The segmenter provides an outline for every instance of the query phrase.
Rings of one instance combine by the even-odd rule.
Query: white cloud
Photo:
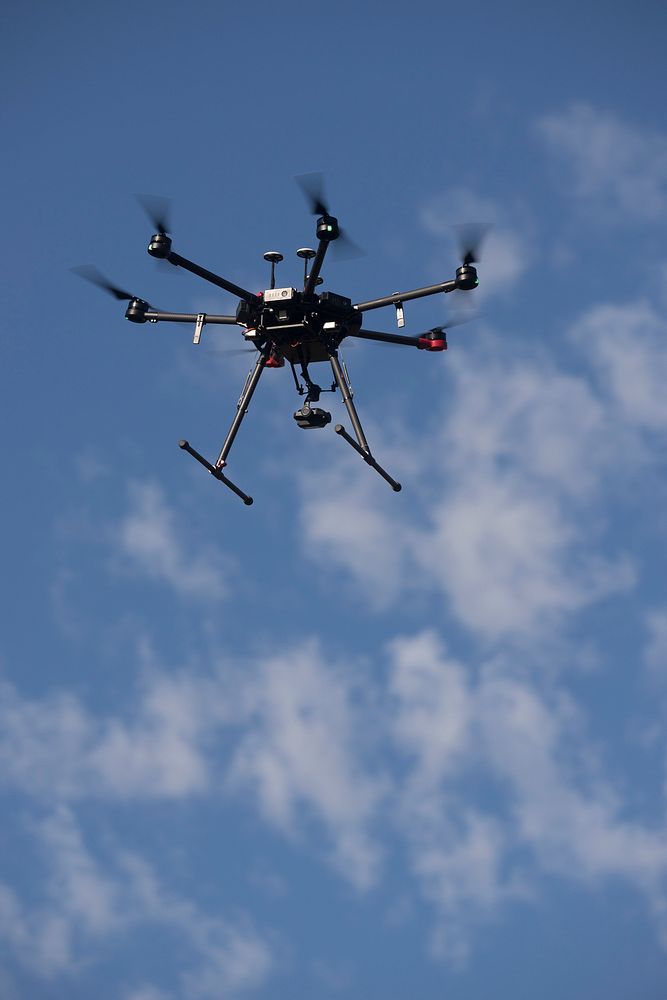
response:
[[[52,868],[49,883],[49,893],[53,900],[58,900],[62,909],[69,919],[82,926],[93,936],[103,936],[115,931],[119,924],[119,890],[117,885],[100,869],[84,846],[81,833],[70,810],[62,806],[40,823],[38,831],[43,850],[51,860]]]
[[[174,994],[169,994],[150,985],[145,985],[130,990],[123,999],[126,1000],[171,1000]]]
[[[90,447],[84,449],[74,456],[74,460],[76,471],[81,482],[86,486],[110,475],[110,469],[99,456],[98,451]]]
[[[66,694],[52,696],[36,701],[25,699],[6,681],[0,687],[0,771],[2,784],[35,794],[55,794],[63,796],[73,794],[80,784],[83,761],[91,738],[90,721],[78,700]]]
[[[10,886],[0,883],[0,937],[21,963],[29,967],[36,975],[48,977],[65,971],[71,965],[70,942],[70,930],[66,921],[57,914],[45,914],[41,912],[28,913],[16,894]]]
[[[163,925],[174,930],[180,939],[185,938],[197,961],[181,975],[182,997],[192,1000],[225,1000],[241,991],[258,987],[269,977],[274,965],[274,958],[268,944],[255,930],[247,918],[231,921],[203,913],[193,902],[167,890],[162,886],[152,867],[142,859],[132,855],[126,855],[122,860],[122,867],[129,878],[132,903],[139,915],[140,920]]]
[[[480,759],[477,690],[464,666],[449,656],[442,642],[433,630],[395,640],[389,647],[392,736],[397,746],[412,765],[397,794],[396,822],[406,840],[412,870],[426,899],[434,906],[437,917],[430,947],[435,955],[459,963],[467,957],[471,926],[484,916],[491,917],[504,901],[524,893],[523,882],[510,870],[506,856],[512,846],[510,832],[499,818],[484,813],[474,801],[475,795],[460,793],[460,781]]]
[[[82,933],[93,938],[101,938],[118,930],[120,920],[118,912],[119,898],[118,888],[97,866],[83,845],[78,828],[69,810],[61,807],[44,820],[35,824],[30,831],[47,861],[47,874],[42,883],[42,901],[31,906],[24,904],[10,887],[0,884],[0,935],[7,940],[18,961],[38,977],[50,978],[75,971],[80,959],[76,954],[77,940]]]
[[[574,325],[571,334],[579,348],[584,351],[595,367],[610,401],[619,411],[623,421],[647,430],[660,431],[667,428],[667,397],[664,388],[667,383],[667,322],[646,301],[622,305],[605,304],[592,308]]]
[[[458,477],[469,467],[475,473],[493,468],[518,472],[530,485],[574,496],[585,495],[597,485],[601,471],[613,456],[608,439],[608,419],[603,402],[598,399],[584,375],[575,376],[559,369],[547,356],[506,357],[512,353],[512,344],[501,359],[489,341],[472,355],[453,355],[448,374],[454,383],[452,401],[447,414],[447,447],[437,451],[442,457],[440,465]]]
[[[635,462],[633,449],[618,452],[628,435],[610,401],[598,396],[586,376],[571,376],[543,358],[502,361],[493,356],[490,341],[474,352],[451,357],[447,370],[447,404],[432,414],[432,423],[422,426],[413,450],[409,505],[371,482],[367,468],[338,465],[328,469],[322,482],[309,481],[302,508],[308,554],[343,566],[359,583],[371,605],[406,597],[412,590],[445,594],[449,609],[468,628],[485,640],[534,637],[594,602],[632,586],[635,577],[629,561],[604,550],[604,523],[595,512],[603,483],[608,488],[621,467]],[[397,450],[386,444],[384,450],[392,454]]]
[[[431,950],[435,957],[448,959],[458,965],[467,958],[470,947],[471,924],[492,917],[505,901],[525,895],[525,890],[520,880],[508,880],[504,870],[510,843],[502,824],[492,817],[472,808],[452,803],[449,820],[442,816],[437,823],[433,820],[411,835],[412,862],[414,874],[420,881],[424,897],[435,907],[437,915],[436,925],[431,935]]]
[[[264,816],[290,837],[299,829],[304,812],[323,824],[335,865],[353,885],[366,889],[376,878],[381,853],[368,831],[384,791],[384,781],[369,774],[356,756],[364,741],[361,709],[352,707],[357,686],[344,669],[330,665],[314,643],[296,646],[281,657],[249,659],[242,668],[225,662],[212,674],[167,673],[152,666],[146,670],[132,710],[95,716],[74,695],[60,691],[37,700],[24,699],[7,681],[0,686],[0,783],[44,803],[88,799],[125,800],[180,799],[222,792],[228,776],[230,789],[251,789]],[[226,747],[224,757],[215,757],[223,729]]]
[[[307,548],[325,565],[343,565],[353,578],[362,581],[369,603],[375,608],[383,608],[395,600],[410,584],[403,572],[405,553],[405,535],[410,532],[394,502],[394,510],[387,501],[387,485],[378,481],[365,464],[360,467],[364,475],[359,475],[359,458],[342,455],[333,466],[319,472],[314,485],[312,475],[300,477],[302,502],[300,513],[301,532]],[[381,457],[384,451],[393,456],[392,473],[399,477],[401,463],[396,461],[396,449],[383,449],[380,443],[373,453]]]
[[[239,916],[233,921],[205,913],[195,902],[165,889],[150,864],[135,855],[117,853],[103,860],[96,857],[87,845],[72,810],[61,806],[30,829],[43,860],[45,876],[36,900],[23,904],[14,891],[0,883],[0,931],[19,963],[36,976],[49,979],[71,975],[93,960],[93,948],[105,949],[128,934],[150,929],[175,935],[186,958],[177,996],[186,1000],[224,1000],[262,984],[273,970],[274,960],[271,949],[246,918]],[[129,992],[131,1000],[167,1000],[172,996],[147,983]]]
[[[484,301],[486,297],[501,291],[507,292],[516,285],[527,269],[529,262],[534,263],[535,255],[526,237],[506,226],[502,227],[498,226],[490,231],[484,243],[479,271],[479,292],[480,302]]]
[[[384,790],[384,782],[368,773],[358,762],[357,752],[362,740],[361,718],[352,706],[352,686],[344,672],[327,664],[316,644],[312,643],[262,663],[255,678],[248,683],[244,694],[248,727],[235,754],[231,775],[233,786],[251,786],[257,794],[264,816],[283,830],[292,834],[301,825],[303,812],[312,814],[323,823],[333,843],[334,862],[345,877],[359,888],[366,888],[375,881],[380,858],[378,846],[371,840],[368,829]]]
[[[502,871],[509,838],[501,823],[489,815],[484,815],[470,798],[456,795],[456,780],[469,766],[469,759],[479,753],[475,741],[475,695],[463,665],[450,657],[434,630],[395,640],[389,647],[390,662],[391,730],[395,743],[412,765],[403,785],[396,789],[397,801],[395,820],[407,843],[411,868],[425,897],[436,909],[437,921],[431,939],[432,954],[458,964],[467,958],[471,926],[482,914],[491,915],[505,899],[517,894],[517,884]]]
[[[75,578],[73,572],[61,568],[57,573],[50,587],[51,608],[54,619],[61,630],[69,639],[80,639],[84,632],[84,625],[79,614],[74,610],[73,603],[70,596],[70,592]]]
[[[155,796],[178,797],[204,791],[209,782],[208,768],[200,745],[210,720],[201,685],[184,676],[173,678],[161,674],[152,681],[146,693],[140,718],[129,724],[121,719],[109,720],[97,745],[89,750],[89,763],[110,792],[115,792],[121,796],[146,795],[151,787]]]
[[[397,639],[389,646],[392,668],[389,683],[389,693],[398,710],[393,720],[393,734],[395,741],[415,760],[415,771],[419,784],[430,789],[458,768],[469,738],[470,704],[465,667],[447,655],[437,634],[431,630],[412,637]]]
[[[119,524],[116,535],[120,555],[125,556],[130,566],[151,578],[170,585],[180,596],[218,600],[225,595],[227,588],[223,571],[223,560],[210,547],[193,555],[184,546],[176,526],[176,515],[167,503],[161,489],[153,483],[132,483],[129,488],[129,510]]]
[[[646,826],[625,818],[622,800],[607,781],[596,775],[578,774],[572,746],[582,742],[571,722],[569,705],[551,704],[527,683],[490,673],[484,680],[480,693],[479,711],[489,757],[497,774],[508,781],[519,838],[532,848],[542,866],[568,877],[586,881],[612,877],[625,878],[652,898],[664,896],[663,884],[667,873],[667,825]]]
[[[576,541],[575,532],[566,522],[556,504],[533,491],[528,492],[523,482],[510,479],[504,482],[495,481],[491,475],[482,475],[451,495],[433,514],[431,530],[425,533],[417,555],[420,565],[447,592],[452,610],[469,629],[490,639],[530,634],[566,613],[576,610],[597,596],[581,568],[573,570],[562,556]],[[616,578],[606,580],[613,588]]]
[[[654,609],[646,615],[646,625],[648,637],[644,650],[644,660],[648,668],[657,676],[667,678],[667,609]]]
[[[603,209],[613,217],[623,216],[643,222],[652,222],[663,218],[667,212],[667,136],[660,132],[642,129],[624,122],[613,114],[602,112],[585,103],[576,103],[565,111],[546,116],[538,123],[538,130],[549,146],[566,165],[569,175],[564,189],[583,201]]]
[[[209,700],[208,686],[182,675],[173,677],[155,672],[146,682],[137,708],[126,717],[95,717],[71,694],[58,692],[33,701],[23,698],[9,683],[0,684],[0,758],[2,783],[44,800],[107,797],[113,798],[158,797],[177,798],[202,792],[208,786],[209,776],[201,745],[211,720],[222,708]]]
[[[387,648],[387,672],[367,674],[361,683],[356,664],[332,664],[315,642],[297,645],[285,654],[222,667],[210,675],[161,675],[153,665],[131,715],[96,718],[71,696],[59,695],[30,703],[5,684],[0,701],[0,771],[9,785],[56,806],[34,829],[49,864],[42,903],[26,905],[9,886],[0,886],[0,929],[19,960],[40,975],[57,976],[75,969],[84,950],[89,955],[134,927],[155,926],[183,936],[194,959],[183,976],[178,997],[222,997],[265,980],[274,964],[270,947],[245,921],[215,919],[162,885],[155,869],[134,855],[116,852],[103,864],[86,845],[71,808],[56,805],[59,799],[176,796],[217,792],[210,777],[216,773],[219,787],[248,794],[270,826],[289,836],[298,848],[310,850],[312,829],[341,876],[360,890],[377,884],[387,840],[379,833],[384,824],[404,844],[412,878],[436,915],[432,952],[453,961],[464,960],[476,924],[500,916],[508,902],[536,895],[545,872],[591,886],[617,879],[643,893],[659,919],[667,900],[661,886],[667,874],[667,825],[639,820],[602,767],[600,752],[587,735],[585,719],[565,693],[533,670],[525,652],[476,666],[451,655],[436,629],[394,639]],[[155,987],[145,982],[135,987],[138,997]],[[224,754],[215,738],[224,726]],[[375,762],[377,748],[382,750],[382,772]]]
[[[396,744],[412,766],[398,794],[397,822],[407,841],[411,866],[425,896],[435,908],[437,919],[433,951],[458,961],[466,957],[471,929],[478,921],[497,915],[506,901],[536,895],[541,877],[548,871],[585,885],[620,879],[643,894],[658,917],[667,901],[667,819],[652,826],[627,817],[627,805],[608,779],[589,766],[595,749],[586,732],[585,721],[562,690],[546,694],[535,681],[529,682],[508,662],[496,661],[475,674],[454,661],[434,633],[426,632],[396,640],[390,647],[390,689],[392,697],[392,730]],[[495,786],[500,797],[492,812],[488,812],[488,794],[478,788],[479,777]]]

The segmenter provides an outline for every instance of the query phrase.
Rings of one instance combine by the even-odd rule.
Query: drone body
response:
[[[194,323],[194,344],[200,343],[204,325],[239,325],[246,341],[257,350],[257,358],[238,402],[236,413],[215,463],[211,463],[183,439],[178,444],[248,505],[254,501],[224,474],[228,455],[264,369],[290,365],[298,394],[305,397],[303,406],[294,413],[294,420],[304,429],[322,428],[332,420],[328,412],[315,406],[322,392],[340,391],[354,431],[354,439],[340,423],[335,429],[396,492],[402,488],[374,459],[357,414],[347,372],[338,355],[339,346],[347,337],[415,347],[419,350],[439,352],[447,348],[445,329],[438,326],[416,337],[362,329],[364,313],[393,304],[399,327],[404,326],[403,303],[411,299],[460,290],[469,291],[478,286],[475,243],[481,238],[483,227],[466,228],[468,247],[464,250],[462,263],[451,280],[355,304],[347,297],[328,291],[317,293],[322,265],[329,247],[337,240],[350,243],[322,201],[320,175],[305,175],[301,182],[311,199],[313,212],[318,216],[316,227],[317,249],[301,248],[296,253],[304,262],[304,288],[276,287],[275,267],[284,257],[275,250],[263,254],[271,266],[270,288],[255,294],[173,252],[162,199],[142,199],[157,229],[148,246],[149,255],[188,270],[239,298],[235,315],[171,313],[153,310],[149,303],[108,283],[94,268],[79,268],[77,273],[105,289],[116,298],[129,300],[125,316],[133,323],[181,322]],[[309,365],[329,361],[333,375],[332,387],[325,390],[311,379]]]

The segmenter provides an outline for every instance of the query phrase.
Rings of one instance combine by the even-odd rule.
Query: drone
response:
[[[254,366],[248,374],[230,427],[215,462],[210,462],[184,439],[178,445],[249,506],[254,500],[225,475],[230,452],[264,370],[290,365],[297,393],[304,403],[292,416],[300,429],[322,429],[331,422],[331,414],[317,405],[323,392],[339,391],[351,422],[354,437],[339,423],[334,430],[398,493],[402,486],[374,459],[353,401],[353,393],[346,365],[338,355],[342,341],[352,338],[410,347],[429,352],[441,352],[447,349],[446,326],[438,326],[414,336],[371,330],[362,326],[365,313],[393,305],[399,330],[405,326],[404,302],[441,293],[474,290],[478,285],[479,246],[487,226],[471,224],[459,227],[462,260],[453,279],[356,303],[348,297],[331,291],[317,292],[326,255],[330,248],[346,248],[350,257],[358,250],[325,205],[321,174],[305,174],[297,178],[316,218],[317,248],[303,247],[295,251],[303,263],[303,287],[276,286],[276,267],[285,257],[274,249],[263,254],[270,267],[269,287],[256,293],[246,289],[176,253],[172,248],[166,198],[138,196],[155,229],[146,250],[153,258],[184,269],[234,295],[239,301],[234,315],[164,312],[155,309],[146,301],[112,284],[94,267],[86,265],[72,270],[120,300],[129,302],[124,317],[135,324],[166,322],[194,324],[193,345],[200,344],[204,325],[239,326],[248,345],[257,355]],[[330,388],[323,388],[311,378],[310,366],[328,361],[334,378]]]

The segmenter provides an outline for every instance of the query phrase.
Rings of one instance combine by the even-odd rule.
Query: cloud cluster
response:
[[[612,219],[626,218],[640,222],[654,222],[667,216],[667,138],[663,133],[651,131],[623,121],[612,113],[602,112],[587,103],[577,103],[565,110],[543,117],[538,124],[539,134],[567,169],[567,190],[583,202],[602,210]]]
[[[646,617],[646,625],[648,635],[644,651],[644,660],[648,668],[656,677],[667,678],[667,608],[653,609]]]
[[[223,598],[227,591],[223,562],[216,551],[209,548],[193,555],[185,547],[176,526],[174,513],[168,504],[160,488],[155,483],[137,482],[130,485],[128,510],[115,530],[115,540],[118,547],[117,556],[122,557],[132,570],[169,585],[180,597],[216,600]]]
[[[135,708],[118,716],[96,717],[73,695],[59,692],[34,700],[22,698],[9,682],[0,684],[0,783],[43,800],[70,801],[89,797],[118,799],[145,798],[175,798],[203,791],[209,783],[209,768],[200,744],[205,732],[202,722],[210,713],[205,703],[206,691],[185,676],[175,677],[160,673],[148,679]]]
[[[179,676],[158,670],[143,687],[134,724],[115,718],[95,718],[71,698],[57,696],[29,703],[6,685],[0,707],[0,730],[9,736],[0,749],[0,768],[10,786],[48,809],[51,817],[39,825],[38,836],[52,860],[47,906],[31,909],[6,885],[0,892],[0,924],[15,953],[25,963],[32,941],[32,960],[43,973],[53,975],[75,968],[82,930],[92,939],[123,934],[129,926],[187,927],[191,951],[207,956],[203,969],[189,973],[183,996],[213,997],[224,966],[230,992],[251,983],[251,968],[267,975],[272,963],[266,945],[252,932],[207,918],[194,904],[169,894],[143,859],[119,853],[102,866],[85,846],[73,810],[82,799],[133,797],[138,806],[159,796],[242,795],[266,822],[299,848],[320,854],[355,888],[368,891],[381,880],[389,830],[395,856],[411,875],[414,888],[435,911],[432,953],[456,961],[466,958],[474,925],[498,915],[507,901],[532,899],[545,872],[589,886],[619,879],[642,894],[659,917],[667,903],[667,819],[653,824],[631,817],[619,783],[594,762],[597,754],[583,715],[562,686],[531,675],[516,657],[495,654],[476,663],[452,656],[436,629],[396,637],[378,657],[376,668],[360,686],[356,665],[331,662],[314,641],[238,666],[218,664],[212,672]],[[155,747],[148,755],[144,727],[154,725]],[[122,731],[121,752],[108,734]]]
[[[665,364],[664,325],[641,305],[601,308],[582,316],[571,333],[588,369],[574,375],[541,356],[495,356],[490,339],[475,351],[447,358],[445,403],[422,430],[409,461],[420,466],[412,472],[408,515],[403,497],[397,500],[345,457],[339,466],[327,469],[319,483],[308,480],[302,523],[308,554],[342,566],[372,603],[389,605],[411,588],[446,598],[446,609],[473,634],[488,641],[532,638],[598,601],[631,588],[637,571],[598,515],[603,491],[621,491],[628,473],[641,474],[642,434],[663,422],[664,396],[657,390]],[[377,454],[392,454],[400,478],[401,451],[386,440],[377,444]],[[619,349],[626,337],[637,348],[634,361]]]
[[[147,925],[177,940],[190,951],[191,964],[182,974],[179,995],[198,1000],[221,1000],[261,984],[270,973],[274,960],[268,942],[256,932],[247,919],[232,921],[205,913],[191,901],[168,890],[161,883],[150,864],[135,855],[116,852],[111,858],[97,859],[86,845],[73,812],[61,805],[33,825],[31,833],[41,855],[42,890],[33,906],[21,902],[12,888],[0,882],[0,937],[9,945],[19,964],[43,980],[78,972],[82,965],[82,956],[95,947],[100,952]],[[131,991],[132,998],[168,999],[165,993],[148,986]]]
[[[591,361],[608,405],[613,413],[619,416],[624,426],[636,427],[646,431],[664,431],[667,427],[667,399],[664,392],[667,376],[667,325],[663,313],[655,310],[647,300],[623,305],[607,304],[590,308],[576,323],[572,331],[572,339]]]
[[[586,765],[591,750],[581,731],[581,717],[562,690],[548,693],[501,661],[492,661],[482,667],[476,679],[451,657],[432,631],[394,641],[390,650],[394,737],[413,765],[400,795],[399,821],[408,841],[413,869],[439,916],[433,942],[436,951],[458,959],[465,954],[469,922],[491,914],[507,899],[528,897],[537,890],[539,873],[550,872],[585,884],[620,878],[644,894],[657,914],[662,912],[667,896],[667,817],[653,827],[626,818],[624,803],[609,781]],[[481,775],[498,783],[503,799],[502,810],[484,807],[484,795],[470,792]]]
[[[365,719],[355,707],[349,673],[328,663],[314,642],[290,651],[289,655],[272,658],[262,664],[244,692],[248,723],[233,757],[230,779],[234,786],[246,785],[255,791],[264,816],[279,828],[288,832],[296,830],[298,813],[311,812],[324,826],[334,843],[334,862],[346,879],[359,888],[367,888],[375,882],[381,851],[369,835],[368,827],[383,796],[384,781],[361,765],[356,755]]]
[[[349,674],[327,662],[315,642],[294,646],[281,657],[259,657],[240,666],[222,662],[209,674],[147,669],[131,710],[96,716],[74,695],[59,691],[36,700],[24,699],[8,681],[0,684],[0,781],[7,790],[20,792],[39,802],[74,804],[83,800],[136,801],[195,799],[217,794],[242,794],[255,800],[262,815],[279,830],[292,837],[303,824],[303,811],[326,831],[332,861],[350,883],[364,889],[375,881],[381,852],[366,830],[383,794],[383,780],[359,767],[354,752],[366,721],[355,707]],[[222,757],[220,747],[223,736],[228,749]]]

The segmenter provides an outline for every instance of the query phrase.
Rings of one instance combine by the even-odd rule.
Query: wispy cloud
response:
[[[100,457],[97,451],[91,448],[85,448],[75,455],[74,460],[75,468],[80,481],[87,486],[110,475],[110,469]]]
[[[41,821],[32,824],[30,832],[42,857],[43,885],[34,902],[22,902],[14,891],[0,883],[0,932],[19,963],[39,978],[65,977],[77,973],[90,958],[93,945],[108,944],[149,927],[178,934],[179,948],[184,949],[189,963],[182,974],[177,992],[167,994],[146,982],[126,994],[134,1000],[168,1000],[175,997],[202,1000],[224,1000],[261,984],[271,972],[274,961],[270,946],[245,917],[238,917],[233,921],[205,913],[195,902],[166,889],[150,864],[137,856],[118,852],[104,858],[94,856],[71,809],[61,806]]]
[[[168,672],[153,666],[145,672],[131,707],[97,716],[70,692],[59,692],[31,701],[6,682],[0,686],[0,780],[5,787],[43,803],[75,803],[85,799],[149,801],[198,798],[243,790],[270,824],[292,838],[302,826],[304,813],[321,826],[332,862],[353,885],[366,889],[377,877],[381,851],[370,830],[385,790],[385,781],[358,762],[365,721],[353,698],[360,687],[345,670],[329,662],[315,643],[296,645],[280,657],[259,657],[245,661],[242,669],[226,662],[208,673]],[[224,733],[226,751],[217,754]]]
[[[209,917],[191,902],[165,888],[157,870],[135,854],[117,850],[103,862],[86,844],[73,810],[81,800],[132,798],[138,805],[162,797],[244,795],[270,828],[289,838],[297,849],[321,855],[349,884],[366,891],[381,882],[388,829],[395,858],[403,853],[414,885],[435,912],[432,952],[455,962],[465,960],[478,923],[501,916],[510,901],[535,899],[546,873],[591,886],[619,880],[645,896],[659,920],[667,901],[661,887],[667,875],[667,821],[649,822],[636,816],[587,729],[586,717],[568,694],[565,677],[555,680],[535,669],[530,649],[479,660],[453,656],[437,629],[395,637],[361,682],[354,663],[334,663],[315,642],[299,643],[283,654],[218,665],[208,672],[168,675],[154,667],[139,689],[136,709],[99,717],[66,692],[30,702],[5,684],[0,702],[0,764],[5,783],[49,811],[32,828],[50,865],[42,904],[29,906],[8,885],[0,885],[0,927],[17,958],[42,976],[64,976],[76,968],[82,941],[117,939],[130,927],[151,925],[178,931],[201,961],[186,971],[180,988],[186,997],[219,997],[264,980],[272,967],[271,948],[247,923]],[[650,619],[649,659],[661,655],[663,614]],[[323,848],[312,848],[312,831]]]
[[[542,867],[585,881],[614,876],[626,878],[647,893],[657,892],[667,870],[667,843],[664,823],[651,828],[625,818],[622,799],[610,782],[583,766],[585,742],[577,732],[579,720],[567,699],[548,698],[529,683],[500,674],[492,670],[484,678],[479,691],[479,713],[487,751],[495,772],[509,781],[518,836],[533,849]],[[580,754],[572,752],[578,743]]]
[[[233,921],[206,914],[193,902],[165,888],[150,864],[135,855],[125,855],[121,860],[121,866],[129,880],[131,900],[141,920],[163,925],[174,930],[185,938],[195,959],[181,977],[182,996],[196,1000],[226,1000],[242,991],[258,987],[266,980],[273,968],[274,958],[266,940],[258,934],[247,917]]]
[[[307,552],[325,565],[343,566],[354,581],[361,584],[368,601],[375,609],[391,605],[409,585],[409,578],[404,572],[407,538],[411,530],[400,513],[387,504],[379,484],[369,476],[360,477],[356,458],[343,455],[334,466],[322,470],[313,488],[313,475],[301,476],[300,483],[303,499],[300,513],[301,529]],[[375,454],[390,453],[388,448],[383,448],[376,435]],[[394,458],[393,472],[397,474],[396,449],[391,447]]]
[[[129,509],[119,523],[115,534],[119,555],[125,558],[128,566],[152,579],[168,584],[181,596],[218,600],[225,595],[227,589],[222,558],[213,548],[190,552],[177,528],[175,511],[170,507],[160,487],[154,483],[138,482],[129,486]]]
[[[202,792],[208,785],[209,776],[201,745],[213,714],[220,710],[207,702],[207,687],[184,676],[176,677],[155,673],[145,684],[136,708],[124,715],[96,717],[72,693],[58,692],[33,701],[24,698],[6,681],[0,688],[0,757],[3,784],[45,801],[92,798],[177,798]]]
[[[563,111],[543,117],[537,124],[538,132],[566,169],[562,187],[564,191],[613,219],[625,218],[643,222],[653,222],[667,216],[667,135],[630,124],[611,113],[601,111],[586,103],[577,103]]]
[[[647,613],[646,618],[647,639],[644,649],[644,660],[649,670],[662,679],[667,679],[667,608],[653,610]]]
[[[123,998],[123,1000],[172,1000],[173,994],[165,992],[150,985],[146,985],[136,988],[132,988]]]
[[[606,304],[594,307],[585,313],[571,331],[572,338],[591,361],[611,402],[625,423],[656,431],[667,428],[667,398],[663,389],[667,381],[667,323],[662,312],[658,312],[646,301],[624,304]]]
[[[629,426],[615,399],[598,391],[588,375],[569,375],[545,356],[518,360],[500,359],[488,339],[480,349],[448,358],[446,402],[421,429],[419,441],[413,448],[409,505],[386,492],[382,484],[368,481],[368,470],[340,464],[324,472],[325,485],[309,482],[302,516],[309,555],[342,565],[355,579],[371,604],[403,598],[410,589],[445,594],[449,611],[473,633],[486,640],[533,637],[594,602],[632,586],[635,578],[630,560],[607,546],[596,511],[603,483],[608,489],[622,466],[632,467],[637,455],[628,444],[638,427]],[[401,451],[385,441],[384,451],[393,455],[395,470],[400,473]],[[420,490],[419,481],[429,482],[429,493]]]
[[[360,888],[366,888],[376,880],[381,851],[368,830],[385,789],[383,779],[371,775],[358,761],[363,722],[359,712],[353,708],[352,687],[346,673],[327,663],[317,645],[312,643],[265,662],[244,690],[248,727],[235,754],[231,775],[233,785],[248,786],[256,792],[264,817],[284,831],[292,834],[301,826],[303,814],[311,814],[323,824],[332,843],[333,859],[343,876]]]
[[[563,690],[541,691],[538,680],[523,679],[509,661],[496,660],[475,675],[451,658],[434,632],[397,639],[390,648],[393,733],[398,745],[413,765],[401,792],[398,819],[408,842],[413,870],[439,918],[433,948],[455,960],[465,957],[472,925],[497,913],[508,899],[529,898],[539,891],[540,878],[548,872],[588,885],[622,878],[646,897],[658,916],[664,907],[667,870],[667,817],[653,826],[627,818],[625,803],[610,781],[588,766],[592,751],[581,716]],[[475,789],[478,775],[497,783],[504,805],[490,813]]]

